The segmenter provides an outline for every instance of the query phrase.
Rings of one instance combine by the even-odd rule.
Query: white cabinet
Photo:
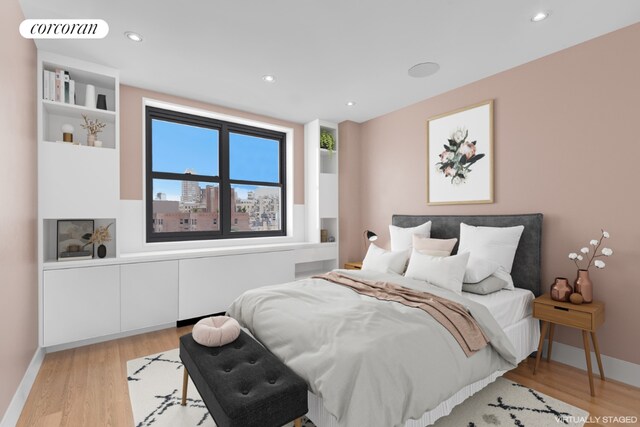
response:
[[[119,266],[94,267],[54,270],[44,272],[44,322],[43,340],[45,346],[50,346],[112,334],[120,331],[120,297]]]
[[[219,312],[225,312],[233,301],[244,292],[250,289],[278,283],[285,283],[294,280],[294,270],[293,251],[274,252],[180,260],[179,319],[183,320]]]
[[[178,317],[178,275],[179,261],[173,261],[154,262],[134,264],[125,264],[121,266],[120,280],[121,292],[121,328],[123,332],[171,323],[176,321]]]

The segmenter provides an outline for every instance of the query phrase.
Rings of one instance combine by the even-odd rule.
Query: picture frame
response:
[[[488,100],[429,118],[426,123],[427,157],[427,205],[484,204],[494,202],[493,181],[494,158],[493,139],[493,100]]]
[[[92,259],[94,252],[94,245],[88,243],[94,232],[94,220],[86,219],[73,219],[71,220],[57,220],[57,227],[56,252],[58,261]]]

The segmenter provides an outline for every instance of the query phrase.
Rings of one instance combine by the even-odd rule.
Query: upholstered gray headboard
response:
[[[524,225],[524,230],[516,252],[511,274],[513,278],[515,286],[520,288],[529,289],[537,296],[541,294],[541,243],[543,214],[538,213],[534,214],[504,215],[480,215],[476,216],[436,215],[393,215],[392,224],[401,227],[413,227],[432,220],[431,237],[436,238],[460,238],[460,223],[463,222],[470,225],[479,226],[506,227]],[[457,252],[457,244],[453,252]]]

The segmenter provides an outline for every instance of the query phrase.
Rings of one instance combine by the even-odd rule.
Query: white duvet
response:
[[[416,419],[463,387],[483,378],[496,371],[510,369],[516,365],[515,351],[500,327],[485,307],[449,291],[397,275],[348,271],[343,273],[374,280],[383,280],[446,297],[466,306],[490,340],[490,345],[468,358],[449,332],[424,311],[358,294],[348,288],[320,279],[309,279],[251,290],[239,297],[230,307],[228,314],[236,319],[273,353],[305,380],[313,393],[322,398],[327,411],[334,415],[341,427],[383,427],[402,426],[407,419]]]

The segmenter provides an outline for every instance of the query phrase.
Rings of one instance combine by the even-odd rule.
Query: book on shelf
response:
[[[48,71],[49,81],[49,95],[48,99],[51,101],[55,101],[55,72],[49,71]]]
[[[51,73],[47,70],[44,70],[43,81],[43,99],[48,100],[50,100],[49,97],[50,92],[49,87],[49,73]]]
[[[74,80],[70,80],[69,85],[69,94],[70,98],[69,103],[74,105],[76,104],[75,87],[75,82]]]
[[[67,71],[59,68],[53,71],[44,70],[44,78],[45,82],[43,86],[43,99],[48,100],[75,105],[76,94],[75,81],[70,78],[70,73]]]
[[[54,101],[59,102],[64,102],[64,72],[60,69],[55,69],[55,97]]]
[[[68,71],[64,71],[64,100],[63,102],[67,103],[71,103],[70,93],[69,88],[70,90],[70,76]]]

